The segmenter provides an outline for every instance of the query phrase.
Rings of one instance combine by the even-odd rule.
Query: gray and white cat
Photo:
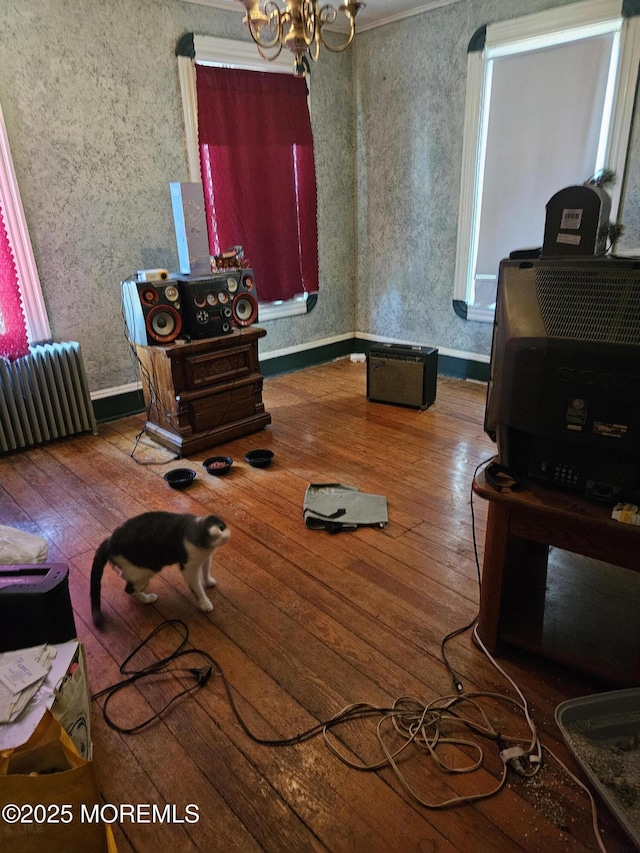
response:
[[[204,587],[213,587],[216,583],[210,572],[210,563],[213,552],[230,540],[230,531],[223,520],[214,515],[199,517],[193,515],[158,511],[144,513],[128,520],[112,532],[111,536],[104,540],[96,551],[91,570],[90,593],[93,623],[99,628],[103,627],[104,619],[101,609],[101,579],[107,562],[113,563],[126,582],[125,591],[144,603],[151,603],[157,600],[157,594],[144,592],[151,578],[166,566],[179,564],[184,580],[194,595],[201,610],[208,613],[214,608],[204,591]]]

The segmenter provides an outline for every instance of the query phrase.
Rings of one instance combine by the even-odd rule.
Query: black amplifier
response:
[[[438,352],[436,348],[386,344],[371,346],[367,358],[367,399],[373,402],[381,402],[421,409],[427,408],[435,401],[437,380]]]

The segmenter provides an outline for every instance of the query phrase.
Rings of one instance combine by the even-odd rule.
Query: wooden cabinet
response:
[[[271,416],[265,411],[262,396],[263,377],[259,371],[258,340],[266,335],[266,330],[252,326],[223,336],[167,346],[137,346],[145,403],[149,417],[144,430],[158,442],[184,456],[262,429],[271,423]]]

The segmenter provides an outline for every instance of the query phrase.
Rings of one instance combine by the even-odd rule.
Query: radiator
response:
[[[0,452],[9,452],[87,431],[98,433],[80,347],[76,341],[33,345],[28,355],[11,362],[0,358]]]

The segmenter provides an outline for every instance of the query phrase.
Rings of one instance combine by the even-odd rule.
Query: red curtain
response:
[[[196,69],[199,137],[203,185],[211,252],[217,254],[235,245],[242,245],[247,259],[255,273],[258,296],[261,302],[284,301],[304,292],[313,293],[318,291],[317,202],[313,144],[305,80],[284,74],[216,68],[197,65]]]
[[[7,234],[1,200],[0,201],[0,356],[13,360],[26,355],[29,351],[29,345],[13,253]]]

